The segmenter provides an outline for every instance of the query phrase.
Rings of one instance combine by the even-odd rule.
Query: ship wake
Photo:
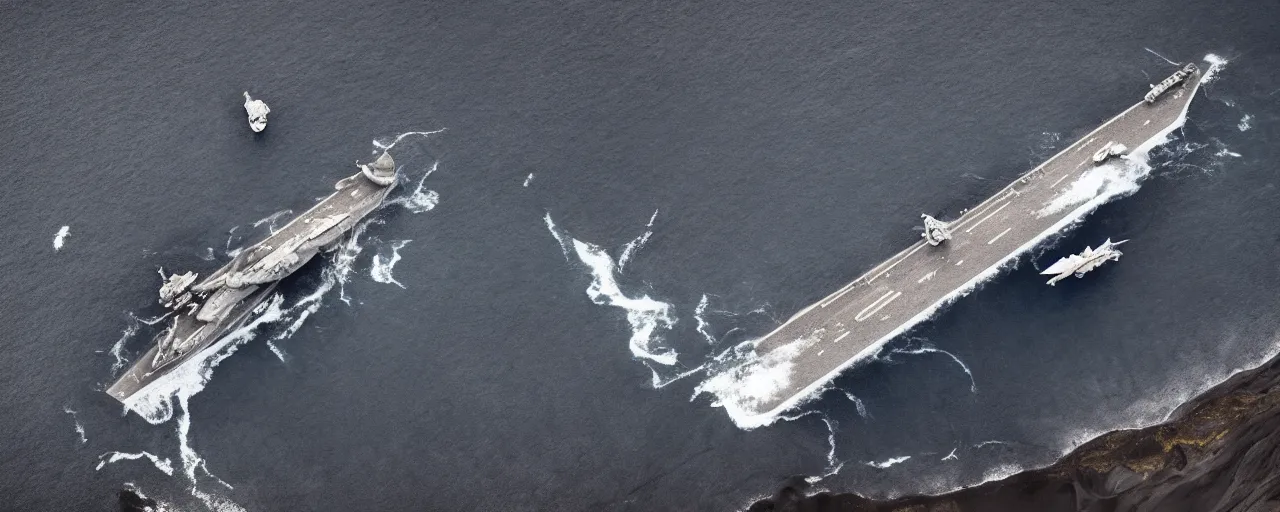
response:
[[[229,490],[233,487],[209,471],[206,459],[199,454],[191,442],[191,400],[211,381],[215,368],[242,346],[266,333],[266,344],[284,362],[279,343],[292,337],[325,303],[325,298],[335,294],[345,304],[352,305],[345,286],[356,272],[358,258],[366,247],[365,232],[371,225],[384,223],[375,213],[355,226],[339,247],[328,255],[318,285],[286,306],[285,295],[277,292],[255,309],[249,322],[219,340],[199,354],[130,397],[125,403],[126,412],[132,411],[152,425],[161,425],[174,421],[178,442],[178,459],[192,495],[211,511],[232,512],[245,510],[229,499],[201,489],[200,482],[207,477]],[[407,174],[403,166],[399,171],[403,185],[392,193],[378,210],[399,206],[414,214],[432,210],[438,202],[438,193],[424,188],[424,180],[438,168],[438,162],[430,166]],[[401,257],[399,251],[407,241],[396,241],[391,244],[391,255],[383,259],[372,257],[367,272],[373,281],[400,284],[391,277],[391,270]],[[130,313],[129,325],[109,352],[115,357],[111,371],[113,377],[124,365],[124,345],[138,332],[140,323],[157,323],[160,319],[145,321]],[[108,452],[100,458],[98,469],[113,462],[147,457],[161,471],[172,476],[174,469],[168,459],[145,453]],[[403,134],[389,141],[374,141],[375,152],[391,147],[409,135],[431,135],[439,131]],[[265,226],[273,232],[282,212],[252,223],[253,227]],[[239,238],[232,229],[226,254],[232,257],[240,249],[231,247]]]
[[[712,375],[698,390],[715,395],[714,405],[723,407],[739,428],[750,429],[768,425],[778,420],[780,414],[817,399],[830,385],[831,380],[850,367],[873,357],[890,341],[933,317],[948,306],[997,276],[1039,245],[1071,229],[1102,204],[1135,193],[1152,171],[1149,155],[1151,150],[1170,141],[1170,135],[1186,123],[1185,109],[1176,120],[1158,134],[1136,147],[1120,162],[1102,166],[1079,177],[1040,212],[1045,215],[1069,211],[1061,220],[920,313],[825,376],[770,410],[760,410],[760,403],[772,403],[780,397],[777,393],[786,388],[791,377],[789,359],[806,348],[804,339],[797,340],[765,354],[755,352],[756,340],[743,343],[724,366]],[[1204,59],[1211,63],[1202,80],[1202,84],[1211,82],[1226,61],[1210,54]]]

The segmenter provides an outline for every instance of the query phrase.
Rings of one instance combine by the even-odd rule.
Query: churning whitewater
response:
[[[792,412],[768,417],[752,416],[749,405],[771,398],[790,384],[794,357],[814,344],[822,333],[815,332],[761,355],[755,349],[759,339],[748,339],[727,348],[719,346],[707,315],[711,294],[703,294],[693,311],[696,332],[708,342],[706,353],[677,352],[669,339],[679,318],[672,302],[654,298],[655,291],[637,292],[627,282],[625,268],[652,234],[656,211],[645,231],[619,250],[617,259],[601,246],[574,238],[555,224],[549,211],[543,218],[548,230],[559,244],[566,261],[581,263],[592,277],[586,293],[593,303],[624,309],[631,332],[629,343],[633,357],[650,368],[655,389],[695,374],[701,376],[692,398],[705,394],[712,396],[711,406],[724,408],[737,427],[750,430],[782,420],[793,421],[817,411],[793,411],[833,388],[828,380],[791,405]],[[1030,253],[1043,252],[1044,247],[1079,225],[1088,214],[1110,201],[1133,194],[1152,173],[1151,152],[1159,147],[1162,168],[1183,165],[1184,156],[1207,147],[1183,141],[1169,145],[1174,133],[1186,123],[1186,110],[1168,128],[1136,147],[1127,156],[1089,170],[1066,184],[1065,191],[1043,207],[1041,215],[1070,211],[1065,218],[912,319],[841,370],[857,362],[893,362],[894,355],[909,356],[941,355],[953,361],[969,393],[978,393],[977,379],[966,363],[953,352],[937,348],[924,339],[911,338],[902,346],[886,350],[884,346],[918,324],[929,320],[953,302],[973,292]],[[863,463],[872,468],[887,469],[925,456],[946,462],[960,459],[960,447],[937,453],[902,454]],[[843,465],[835,457],[836,427],[829,417],[821,415],[831,437],[828,463],[823,476],[809,477],[812,482],[837,473]],[[1210,63],[1201,84],[1212,83],[1227,61],[1210,54],[1204,58]],[[959,486],[981,483],[936,477],[931,491],[942,492]],[[872,418],[865,404],[851,390],[840,390],[864,420]],[[983,474],[984,480],[1001,477],[1021,467],[1006,463]],[[1060,447],[1064,454],[1092,436],[1081,435]],[[1161,415],[1143,415],[1145,424]],[[988,443],[982,443],[968,449],[980,449]],[[1221,148],[1218,153],[1233,154]]]
[[[182,472],[190,486],[191,494],[212,510],[231,512],[244,509],[226,498],[201,489],[200,480],[206,477],[229,489],[231,485],[209,471],[206,461],[190,443],[190,402],[212,379],[215,368],[240,347],[275,327],[265,340],[271,350],[282,362],[287,360],[278,344],[292,337],[323,304],[323,299],[337,288],[339,300],[348,305],[352,303],[344,288],[353,274],[359,257],[365,248],[365,234],[370,225],[386,224],[375,212],[397,205],[414,214],[430,211],[439,203],[438,193],[425,188],[424,182],[438,167],[438,161],[408,176],[403,166],[397,170],[403,184],[414,178],[412,188],[402,185],[368,218],[357,224],[336,250],[326,257],[319,285],[287,305],[285,294],[277,292],[255,309],[251,320],[128,399],[124,406],[153,425],[161,425],[176,419],[179,458]],[[264,228],[270,233],[275,233],[279,222],[291,212],[287,209],[250,223],[248,228],[231,228],[223,255],[230,259],[239,253],[250,229]],[[390,243],[390,255],[371,257],[368,273],[374,281],[393,283],[404,287],[392,277],[391,272],[408,240],[401,240]],[[124,347],[139,332],[140,324],[155,325],[166,317],[145,321],[130,313],[130,323],[109,352],[114,358],[110,372],[113,377],[125,366]],[[103,454],[96,469],[118,461],[146,458],[165,474],[172,475],[174,469],[167,458],[161,458],[145,451],[136,453],[118,452]],[[375,154],[390,149],[409,135],[430,136],[440,131],[405,133],[389,141],[374,141]]]
[[[1068,191],[1053,200],[1040,214],[1045,215],[1071,208],[1071,212],[1058,222],[926,309],[908,320],[854,358],[847,361],[825,378],[806,387],[805,391],[786,401],[772,412],[763,414],[755,413],[756,405],[777,397],[777,393],[790,383],[791,358],[813,344],[817,340],[801,338],[772,351],[763,358],[755,354],[754,340],[744,344],[731,363],[732,367],[699,387],[699,391],[713,393],[717,398],[715,405],[723,407],[738,426],[747,429],[768,425],[777,420],[777,414],[817,399],[827,390],[831,379],[877,354],[885,344],[918,325],[932,318],[950,304],[974,291],[978,287],[996,277],[1011,264],[1046,241],[1070,230],[1101,205],[1136,192],[1151,172],[1149,153],[1153,148],[1168,143],[1170,135],[1185,124],[1187,112],[1185,106],[1178,118],[1162,131],[1136,147],[1122,159],[1124,163],[1101,166],[1076,178],[1068,187]],[[1227,62],[1213,55],[1204,57],[1211,64],[1200,84],[1210,83]],[[818,337],[821,333],[810,333],[808,337]]]

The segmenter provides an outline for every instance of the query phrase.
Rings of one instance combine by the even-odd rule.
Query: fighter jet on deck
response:
[[[1123,253],[1113,248],[1128,241],[1124,240],[1113,243],[1108,239],[1096,249],[1087,246],[1083,252],[1077,255],[1072,255],[1062,258],[1040,273],[1044,275],[1056,275],[1046,283],[1052,286],[1057,282],[1074,274],[1078,279],[1086,273],[1095,269],[1107,261],[1117,261]]]

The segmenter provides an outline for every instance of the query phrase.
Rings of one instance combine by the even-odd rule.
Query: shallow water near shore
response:
[[[1280,237],[1276,231],[1280,120],[1280,11],[1265,4],[987,5],[961,9],[896,4],[403,4],[310,2],[264,6],[137,4],[61,8],[30,3],[6,7],[1,160],[9,163],[10,184],[2,189],[5,349],[0,359],[1,496],[19,510],[107,510],[126,481],[180,510],[736,510],[797,474],[822,488],[880,497],[945,491],[1047,464],[1101,432],[1156,423],[1205,387],[1276,354]],[[917,239],[920,212],[953,217],[1129,105],[1175,68],[1163,59],[1198,62],[1209,53],[1229,62],[1190,107],[1186,126],[1150,154],[1151,175],[1134,195],[1113,202],[837,380],[819,399],[767,427],[742,431],[700,386],[720,359]],[[407,182],[365,228],[349,260],[318,260],[280,286],[282,321],[266,323],[214,367],[200,389],[148,421],[102,393],[123,360],[137,358],[155,333],[157,270],[210,272],[282,210],[302,211],[391,141]],[[1108,238],[1129,239],[1120,262],[1049,288],[1033,269]],[[242,90],[271,105],[270,126],[257,136],[245,125]]]

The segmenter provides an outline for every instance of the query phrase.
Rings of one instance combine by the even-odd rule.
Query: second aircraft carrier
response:
[[[1128,159],[1129,155],[1140,157],[1181,124],[1204,75],[1191,63],[1152,88],[1142,100],[1078,140],[986,200],[946,224],[926,216],[926,237],[794,316],[756,343],[755,350],[774,380],[769,393],[740,398],[727,405],[736,422],[747,428],[769,423],[780,414],[814,397],[830,380],[855,363],[874,355],[884,344],[931,316],[940,308],[998,272],[1003,265],[1084,216],[1104,202],[1132,190],[1132,180],[1146,163]],[[1108,180],[1121,185],[1107,189]]]

